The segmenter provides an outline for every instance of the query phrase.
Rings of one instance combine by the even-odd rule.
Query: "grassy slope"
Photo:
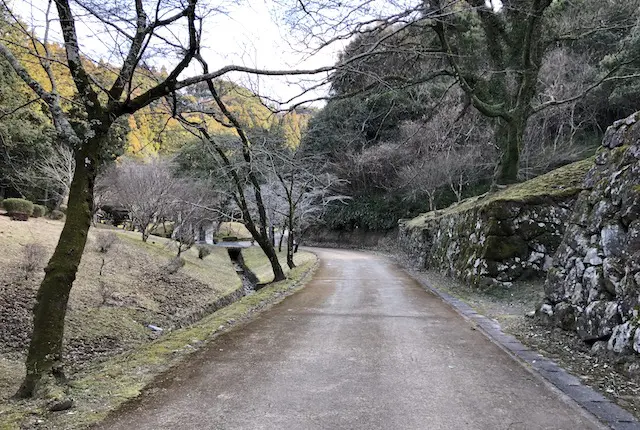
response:
[[[223,222],[220,226],[219,230],[216,236],[220,238],[222,237],[231,236],[236,237],[241,239],[252,238],[251,234],[245,226],[244,224],[237,222]]]
[[[97,349],[89,349],[87,353],[92,354],[96,351],[105,358],[119,352],[146,345],[153,336],[145,324],[152,323],[167,327],[180,315],[193,311],[240,287],[241,283],[234,270],[225,249],[216,249],[203,260],[198,259],[195,247],[183,254],[187,265],[176,275],[162,275],[160,280],[155,278],[163,273],[162,267],[176,254],[169,240],[152,236],[146,244],[142,242],[138,233],[113,230],[120,239],[106,255],[97,252],[95,243],[96,235],[106,230],[92,228],[70,299],[65,338],[68,345],[97,345]],[[0,299],[5,298],[5,303],[13,300],[12,294],[19,292],[32,300],[43,275],[41,269],[27,280],[19,269],[24,245],[31,242],[41,243],[47,250],[47,258],[52,253],[62,228],[63,222],[44,219],[32,219],[27,222],[15,222],[0,214],[0,265]],[[24,371],[22,363],[24,350],[3,342],[0,333],[0,402],[15,391]],[[273,276],[266,258],[258,247],[245,249],[246,261],[264,283],[270,281]],[[29,303],[22,305],[22,318],[14,318],[11,323],[15,332],[28,332],[30,322]],[[297,264],[307,264],[316,258],[310,253],[298,253],[295,259]],[[103,255],[106,261],[101,277],[99,273]],[[285,267],[286,256],[282,252],[279,256]],[[104,304],[105,296],[111,301]],[[76,352],[68,347],[72,355]]]
[[[527,202],[547,198],[555,198],[573,195],[581,190],[585,175],[593,165],[593,158],[589,158],[562,167],[528,181],[512,185],[502,190],[492,193],[466,199],[445,209],[422,214],[415,218],[406,222],[408,227],[419,227],[424,226],[426,222],[445,216],[498,202]]]
[[[273,273],[269,264],[260,248],[254,246],[254,247],[243,249],[243,256],[246,264],[256,275],[261,283],[271,282],[273,279]],[[294,255],[294,263],[297,265],[302,265],[311,261],[315,260],[315,256],[307,252],[300,252]],[[283,251],[277,253],[280,262],[286,274],[290,271],[286,263],[286,253],[283,246]]]
[[[273,284],[245,298],[206,317],[189,327],[173,331],[153,342],[144,345],[134,350],[88,367],[76,375],[70,383],[69,394],[76,402],[73,413],[46,413],[40,403],[33,401],[24,401],[0,404],[0,430],[17,430],[22,424],[42,420],[42,424],[37,428],[50,429],[58,428],[71,429],[81,429],[101,421],[111,412],[127,401],[138,396],[144,388],[163,372],[179,363],[220,333],[247,319],[253,313],[267,308],[303,286],[313,272],[315,258],[290,271],[288,280]]]

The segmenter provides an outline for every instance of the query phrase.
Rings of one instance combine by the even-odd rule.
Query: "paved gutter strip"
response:
[[[440,298],[462,316],[473,323],[491,340],[520,361],[524,362],[539,375],[548,381],[590,413],[614,430],[640,430],[640,421],[636,420],[634,416],[595,390],[582,384],[580,380],[563,369],[553,361],[544,357],[524,345],[514,337],[503,332],[498,322],[478,313],[468,304],[419,280],[418,282]]]

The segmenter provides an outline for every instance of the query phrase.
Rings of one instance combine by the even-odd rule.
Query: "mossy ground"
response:
[[[595,159],[591,157],[562,167],[528,181],[508,186],[507,188],[494,192],[466,199],[445,209],[424,213],[413,219],[406,221],[405,225],[410,228],[419,228],[425,226],[429,222],[450,215],[497,203],[512,202],[524,203],[537,201],[548,198],[560,198],[574,195],[581,191],[583,182],[586,174],[593,165]]]

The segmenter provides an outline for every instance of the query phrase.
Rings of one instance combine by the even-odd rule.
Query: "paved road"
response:
[[[521,366],[434,296],[424,290],[404,272],[384,258],[354,251],[317,250],[322,262],[317,274],[307,288],[287,299],[249,324],[223,335],[187,365],[167,376],[157,390],[107,422],[102,429],[332,429],[419,429],[424,430],[457,429],[599,429],[603,427],[576,405]]]

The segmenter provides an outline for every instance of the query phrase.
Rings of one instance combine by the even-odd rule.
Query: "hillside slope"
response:
[[[166,266],[175,254],[168,240],[152,236],[146,244],[142,242],[138,233],[102,228],[92,228],[69,302],[66,324],[64,355],[66,362],[73,368],[85,362],[114,355],[152,340],[173,328],[180,327],[201,317],[209,311],[216,301],[240,288],[242,283],[236,274],[225,249],[216,249],[204,259],[198,259],[197,250],[192,249],[183,254],[186,265],[176,273],[170,273]],[[0,392],[0,400],[13,393],[23,371],[23,361],[31,329],[31,310],[35,302],[35,294],[44,274],[41,267],[53,252],[64,222],[39,218],[24,222],[10,221],[8,217],[0,214],[0,281]],[[38,269],[26,277],[23,268],[25,244],[37,243],[45,247],[47,255]],[[246,250],[250,267],[268,280],[270,266],[259,248],[254,247]],[[104,254],[97,251],[98,237],[107,233],[116,233],[117,242]],[[300,263],[314,257],[307,253],[299,253],[295,260]],[[162,331],[150,329],[149,325],[160,327]]]

